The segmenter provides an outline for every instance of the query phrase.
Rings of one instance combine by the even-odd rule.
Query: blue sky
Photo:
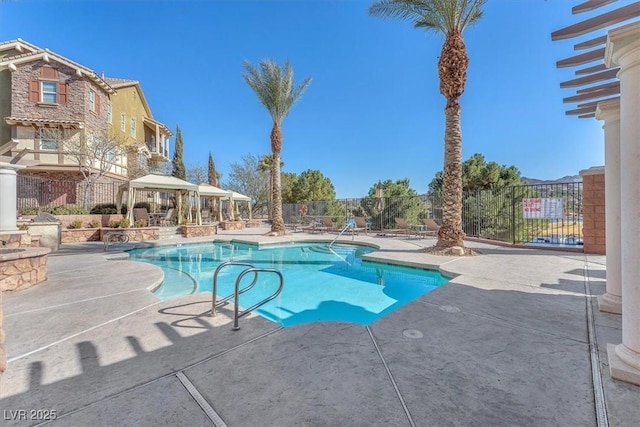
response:
[[[410,178],[411,187],[422,194],[443,163],[444,99],[438,92],[437,60],[443,40],[442,36],[415,29],[407,22],[368,16],[369,1],[352,0],[88,1],[0,1],[0,40],[21,38],[38,46],[47,48],[108,76],[139,80],[156,119],[173,129],[179,124],[185,141],[185,165],[205,165],[210,151],[225,181],[230,165],[248,154],[260,155],[270,153],[271,118],[242,78],[244,59],[256,64],[267,56],[281,63],[291,61],[297,81],[312,76],[311,85],[283,123],[283,171],[299,173],[307,169],[318,169],[333,182],[338,198],[363,196],[378,180]],[[471,61],[466,90],[462,98],[463,159],[479,151],[489,160],[518,167],[524,176],[551,180],[604,163],[602,122],[565,115],[562,98],[575,94],[572,90],[560,90],[559,83],[574,77],[572,69],[558,70],[554,62],[573,55],[572,44],[596,35],[552,43],[550,33],[595,14],[571,15],[571,7],[581,1],[557,0],[488,0],[483,19],[464,33]]]

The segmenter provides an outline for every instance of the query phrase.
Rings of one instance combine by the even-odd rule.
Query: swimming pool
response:
[[[284,287],[280,296],[255,310],[258,314],[285,327],[311,322],[324,321],[343,321],[367,325],[425,294],[446,283],[448,279],[437,272],[364,261],[361,256],[374,250],[368,247],[355,245],[335,244],[330,247],[325,243],[292,244],[264,247],[242,243],[214,243],[130,250],[130,259],[155,264],[162,268],[165,274],[164,283],[154,292],[159,298],[169,299],[198,292],[211,292],[213,273],[217,266],[223,262],[232,260],[251,264],[259,268],[274,268],[282,272],[284,279]],[[278,286],[277,276],[273,274],[264,274],[252,290],[240,296],[240,306],[249,307],[272,294]],[[233,293],[236,278],[246,267],[230,266],[221,270],[218,277],[218,298],[225,297]],[[254,276],[249,273],[241,283],[241,287],[247,286]]]

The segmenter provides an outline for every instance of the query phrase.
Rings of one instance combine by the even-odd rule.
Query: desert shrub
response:
[[[109,227],[112,228],[119,228],[121,223],[121,219],[117,219],[115,220],[111,220],[109,223]]]
[[[22,223],[24,224],[19,224],[18,227],[19,230],[24,231],[28,230],[29,227],[28,224],[26,224]]]
[[[130,221],[126,218],[122,218],[120,221],[120,225],[119,223],[120,228],[128,228],[130,225]]]
[[[87,223],[87,228],[100,228],[101,226],[101,222],[97,220],[92,220],[91,222]]]
[[[138,219],[140,220],[135,221],[134,226],[137,227],[147,227],[147,220],[143,219]]]
[[[36,215],[39,213],[39,209],[37,208],[23,208],[19,210],[19,213],[23,215]]]
[[[69,204],[53,207],[49,212],[54,215],[81,215],[88,214],[88,211],[82,207],[74,204]]]
[[[90,212],[92,214],[117,214],[116,205],[112,203],[104,203],[102,204],[98,204],[93,207]]]
[[[77,229],[82,228],[82,221],[80,220],[74,220],[66,227],[69,229]]]

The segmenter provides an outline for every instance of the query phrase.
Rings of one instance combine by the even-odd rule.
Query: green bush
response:
[[[82,228],[82,221],[78,220],[74,220],[66,227],[69,229],[78,229]]]
[[[39,208],[23,208],[19,210],[19,213],[23,215],[37,215],[39,212]]]
[[[130,221],[126,218],[124,218],[120,220],[120,228],[129,228],[130,226]]]
[[[143,219],[138,219],[140,220],[135,221],[134,226],[137,227],[147,227],[147,221]]]
[[[29,227],[28,224],[26,224],[22,223],[24,224],[19,224],[18,227],[19,230],[24,231],[28,230]]]
[[[101,204],[98,204],[91,209],[90,213],[93,214],[117,214],[116,205],[112,203],[105,203]]]
[[[101,222],[97,220],[93,220],[87,224],[87,228],[100,228],[101,226]]]
[[[48,212],[54,215],[81,215],[88,214],[88,211],[82,207],[72,204],[63,205],[54,207]]]
[[[121,219],[117,219],[115,220],[111,220],[109,223],[109,227],[112,228],[119,228],[121,223]]]

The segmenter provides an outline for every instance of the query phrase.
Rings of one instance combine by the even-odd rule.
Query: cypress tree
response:
[[[216,171],[215,166],[211,152],[209,152],[208,167],[208,176],[209,184],[213,186],[218,186],[218,176]]]
[[[172,176],[176,177],[183,180],[186,180],[186,172],[183,159],[183,141],[180,128],[177,127],[176,135],[176,139],[174,152],[174,156],[172,161],[173,167],[172,172]]]

